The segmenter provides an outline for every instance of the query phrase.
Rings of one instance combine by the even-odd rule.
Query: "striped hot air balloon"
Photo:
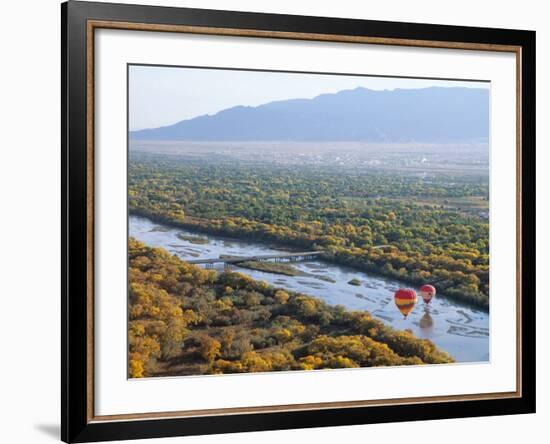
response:
[[[407,315],[411,312],[416,304],[417,300],[417,296],[416,292],[412,289],[400,289],[395,292],[394,299],[395,303],[400,312],[403,314],[406,320]]]
[[[424,302],[424,303],[429,304],[431,300],[435,295],[436,293],[436,289],[434,286],[430,285],[423,285],[420,289],[420,294]]]

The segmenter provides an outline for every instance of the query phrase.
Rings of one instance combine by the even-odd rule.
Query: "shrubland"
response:
[[[169,375],[186,375],[366,367],[433,364],[453,362],[452,358],[429,341],[416,338],[410,331],[399,331],[385,325],[367,312],[347,310],[340,306],[330,306],[313,297],[276,288],[240,273],[206,270],[190,264],[160,248],[151,248],[131,238],[129,242],[129,377],[134,378]]]

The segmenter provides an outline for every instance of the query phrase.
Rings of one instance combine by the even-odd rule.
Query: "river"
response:
[[[332,305],[340,305],[352,310],[367,310],[377,318],[397,329],[410,329],[417,337],[429,339],[442,349],[446,351],[458,362],[483,362],[489,360],[489,314],[477,308],[453,301],[438,293],[427,307],[420,298],[414,309],[405,320],[393,302],[393,293],[400,287],[411,286],[400,282],[320,260],[292,262],[294,267],[304,273],[304,276],[289,276],[246,269],[232,265],[231,270],[244,272],[255,279],[265,281],[274,286],[315,296]],[[256,242],[192,232],[163,225],[141,217],[129,216],[129,235],[152,247],[161,247],[185,260],[215,258],[223,255],[246,256],[279,253],[284,249]],[[355,278],[361,282],[359,286],[352,285],[347,282]],[[182,234],[186,239],[177,236]]]

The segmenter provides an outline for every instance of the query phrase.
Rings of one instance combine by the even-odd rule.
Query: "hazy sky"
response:
[[[423,88],[433,86],[449,87],[454,86],[481,88],[488,88],[490,83],[414,79],[382,78],[363,76],[351,76],[285,73],[172,67],[140,66],[131,65],[129,69],[129,130],[135,130],[169,125],[179,121],[206,114],[214,114],[222,110],[236,105],[255,106],[276,100],[282,100],[296,98],[311,98],[324,93],[332,93],[361,86],[367,88],[379,90],[401,88]]]

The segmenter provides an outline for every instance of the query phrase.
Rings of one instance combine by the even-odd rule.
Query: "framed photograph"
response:
[[[80,442],[526,413],[535,412],[535,32],[527,31],[68,1],[62,5],[62,254],[62,440]]]

